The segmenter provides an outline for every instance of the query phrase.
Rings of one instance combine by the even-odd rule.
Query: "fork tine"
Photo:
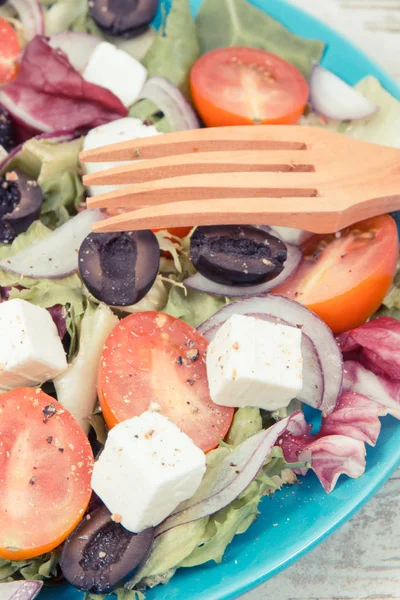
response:
[[[199,225],[230,224],[269,224],[301,228],[318,233],[330,233],[341,229],[340,216],[332,207],[332,202],[327,202],[316,210],[315,198],[303,198],[300,204],[297,197],[287,198],[270,197],[268,198],[240,198],[208,199],[203,201],[200,208],[197,201],[175,202],[154,206],[145,207],[94,223],[93,228],[94,232],[104,232],[162,228]],[[324,213],[324,218],[321,222],[321,209]]]
[[[104,185],[142,183],[150,180],[174,177],[182,175],[236,172],[240,170],[248,172],[307,172],[316,170],[311,163],[313,159],[313,152],[305,154],[303,150],[285,151],[278,151],[273,153],[266,151],[259,152],[251,150],[240,152],[235,151],[223,152],[206,152],[157,158],[147,161],[138,161],[83,176],[83,182],[86,186],[93,185]]]
[[[236,172],[232,173],[221,173],[216,179],[215,174],[189,175],[135,184],[111,192],[88,198],[87,205],[92,208],[134,208],[138,205],[152,205],[180,201],[199,200],[212,198],[265,197],[285,197],[289,196],[306,197],[318,195],[317,174],[310,172],[281,173],[277,172],[257,173]]]
[[[277,127],[273,125],[228,127],[208,128],[183,131],[145,138],[135,139],[81,152],[80,157],[81,162],[93,162],[124,161],[155,158],[202,151],[233,150],[281,150],[286,149],[293,150],[306,150],[304,139],[314,140],[318,138],[318,128],[292,125],[281,125]]]

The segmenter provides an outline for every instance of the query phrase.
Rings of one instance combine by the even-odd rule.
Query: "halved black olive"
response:
[[[10,114],[8,112],[4,107],[0,106],[0,145],[9,153],[15,145],[13,130],[13,126]],[[1,6],[1,0],[0,3]]]
[[[37,182],[18,169],[6,174],[5,178],[0,178],[0,242],[9,243],[18,235],[27,230],[30,225],[40,216],[43,198],[42,190]]]
[[[192,235],[190,246],[191,261],[197,270],[205,277],[218,283],[229,285],[252,285],[268,281],[276,277],[282,270],[287,257],[287,250],[285,244],[280,240],[264,231],[252,226],[244,226],[202,226],[197,228]]]
[[[144,297],[152,286],[158,273],[160,257],[160,251],[157,239],[150,230],[125,232],[89,234],[82,243],[79,253],[79,268],[82,279],[91,293],[98,299],[112,306],[128,306],[136,303]]]
[[[90,15],[97,25],[106,33],[113,36],[128,38],[132,38],[138,36],[147,29],[157,10],[158,4],[158,0],[90,0],[89,5]]]
[[[102,506],[87,516],[66,540],[64,544],[60,560],[60,567],[65,578],[73,585],[81,590],[93,593],[107,593],[118,583],[124,579],[146,560],[154,538],[154,528],[149,528],[137,534],[130,532],[119,523],[112,520],[111,514],[106,507]]]

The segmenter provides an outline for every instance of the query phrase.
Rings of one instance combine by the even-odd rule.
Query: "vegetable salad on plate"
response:
[[[194,20],[187,0],[174,0],[158,31],[150,25],[160,4],[155,0],[128,2],[102,0],[10,0],[0,3],[0,403],[0,596],[32,600],[47,585],[73,584],[90,600],[116,597],[120,600],[142,600],[148,588],[167,583],[177,570],[221,560],[228,544],[256,520],[261,499],[285,486],[298,485],[311,469],[328,495],[341,477],[359,478],[368,468],[366,445],[379,445],[380,417],[389,414],[400,419],[400,302],[396,216],[381,215],[326,236],[267,223],[263,226],[209,226],[97,234],[91,226],[105,215],[86,208],[86,196],[115,190],[115,186],[83,186],[82,176],[112,167],[112,163],[79,164],[79,152],[117,142],[207,126],[305,123],[380,144],[400,147],[394,124],[400,121],[400,104],[371,75],[352,87],[320,65],[324,43],[299,37],[245,0],[204,0]],[[320,416],[318,428],[309,423],[310,409]],[[302,165],[282,165],[283,170],[301,169]]]

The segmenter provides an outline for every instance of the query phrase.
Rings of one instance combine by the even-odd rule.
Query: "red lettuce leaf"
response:
[[[79,72],[73,68],[66,55],[58,49],[52,49],[44,36],[36,36],[26,47],[23,53],[18,73],[14,80],[3,87],[0,93],[0,101],[9,111],[16,120],[32,130],[48,132],[58,130],[82,129],[87,130],[127,115],[128,111],[117,97],[107,89],[85,81]]]
[[[383,375],[393,379],[400,379],[400,321],[390,317],[380,317],[342,334],[338,339],[340,347],[346,359],[356,357],[365,366],[378,375]],[[351,357],[346,354],[351,353]]]
[[[281,448],[285,459],[288,463],[303,462],[308,462],[328,494],[333,490],[340,475],[345,474],[355,479],[365,472],[365,446],[361,438],[354,439],[345,435],[332,435],[327,431],[320,430],[319,434],[310,434],[311,427],[307,424],[303,413],[296,413],[289,422],[285,431],[281,434],[278,444]],[[308,469],[298,469],[294,471],[300,475],[305,475]],[[329,421],[340,407],[340,402],[337,409],[324,420]],[[342,407],[347,403],[344,399]]]
[[[396,418],[400,419],[400,380],[393,379],[374,373],[359,362],[353,360],[349,360],[344,362],[343,391],[349,391],[366,396],[372,401],[378,404],[381,410],[385,410]]]
[[[58,304],[48,308],[47,309],[51,316],[57,328],[58,333],[61,340],[63,339],[67,332],[66,317],[66,311],[65,307],[60,304]]]
[[[330,435],[342,435],[365,442],[373,446],[375,446],[381,427],[379,416],[387,415],[387,409],[364,395],[352,392],[344,392],[340,397],[334,412],[323,418],[321,428],[319,434],[323,436]]]
[[[366,465],[365,456],[366,452],[364,442],[341,435],[328,435],[330,436],[318,437],[304,448],[298,455],[298,460],[303,461],[310,461],[312,465],[312,469],[315,473],[320,481],[325,491],[329,493],[333,490],[340,475],[345,474],[352,478],[358,478],[364,473]]]

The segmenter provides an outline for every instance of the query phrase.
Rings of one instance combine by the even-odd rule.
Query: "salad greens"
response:
[[[296,66],[305,76],[309,75],[313,64],[319,62],[324,50],[324,42],[305,39],[293,34],[280,23],[265,13],[244,0],[204,0],[196,18],[196,25],[202,54],[214,49],[231,46],[242,46],[259,48],[275,54]]]
[[[17,561],[4,560],[0,558],[0,582],[4,582],[13,581],[15,577],[31,580],[40,580],[53,579],[58,576],[57,568],[59,557],[59,551],[57,549],[49,553],[44,554],[34,559],[29,559]]]
[[[97,400],[97,372],[102,350],[108,336],[119,321],[119,319],[106,304],[94,305],[89,302],[82,319],[80,328],[79,351],[68,367],[66,371],[54,380],[58,401],[69,410],[87,434],[90,427],[90,418],[93,414]],[[75,392],[79,389],[79,395]]]
[[[191,17],[190,8],[188,0],[174,0],[167,19],[164,13],[164,20],[151,46],[142,61],[148,70],[149,77],[159,75],[165,77],[187,94],[189,93],[188,78],[191,67],[200,55],[196,27]]]
[[[221,308],[227,304],[227,299],[188,289],[175,285],[170,290],[167,303],[164,308],[163,311],[171,315],[184,321],[190,325],[196,327],[205,321]]]
[[[44,308],[48,308],[57,304],[68,305],[73,308],[75,318],[79,318],[83,314],[85,302],[81,280],[77,274],[55,280],[47,279],[34,279],[17,275],[17,274],[0,270],[0,286],[4,288],[11,288],[8,293],[10,298],[21,298]],[[11,245],[0,244],[0,259],[5,259],[30,246],[32,242],[47,237],[52,231],[39,221],[35,221],[26,232],[19,235]]]
[[[45,13],[45,30],[48,35],[63,32],[68,29],[78,32],[86,32],[103,38],[101,30],[96,25],[90,17],[88,13],[88,4],[87,0],[40,0],[47,9]]]
[[[26,173],[38,182],[43,192],[43,202],[41,219],[48,226],[53,229],[59,226],[68,220],[70,215],[75,213],[84,196],[84,190],[78,170],[78,155],[82,148],[82,138],[67,142],[56,143],[43,139],[32,138],[24,143],[20,150],[7,166],[7,170],[19,169]]]

